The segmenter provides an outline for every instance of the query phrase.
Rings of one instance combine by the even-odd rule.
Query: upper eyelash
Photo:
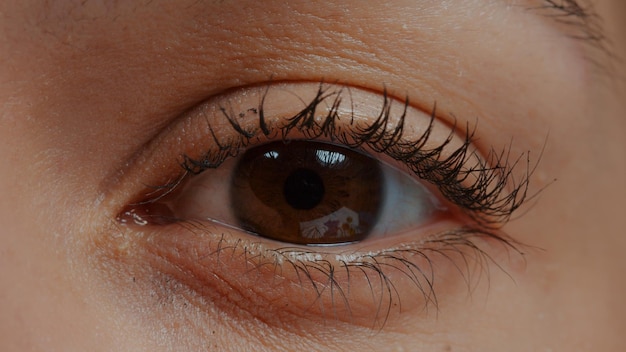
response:
[[[403,140],[404,120],[409,104],[408,96],[404,101],[404,109],[394,129],[388,129],[393,101],[384,88],[382,105],[377,119],[365,126],[353,126],[349,133],[337,127],[336,122],[340,119],[338,110],[347,89],[334,90],[320,83],[316,96],[299,112],[287,119],[287,124],[277,131],[270,129],[266,122],[264,107],[268,88],[260,100],[259,106],[247,110],[258,114],[259,120],[258,126],[247,130],[238,123],[235,113],[222,106],[218,107],[236,133],[238,138],[231,138],[225,143],[220,141],[209,124],[208,128],[216,147],[197,160],[184,154],[181,164],[186,173],[196,174],[217,167],[229,157],[233,157],[249,145],[259,133],[267,137],[287,140],[290,132],[295,129],[310,140],[324,137],[354,149],[361,149],[365,146],[378,153],[383,153],[407,166],[414,175],[438,188],[443,197],[457,206],[479,225],[486,228],[498,228],[507,223],[511,216],[528,198],[529,180],[536,166],[530,167],[530,152],[523,154],[511,161],[510,146],[506,147],[499,153],[492,149],[484,160],[471,149],[476,129],[466,125],[464,143],[447,156],[442,155],[444,148],[450,144],[457,130],[456,122],[446,139],[435,148],[426,148],[436,119],[436,103],[431,111],[429,125],[416,140]],[[523,158],[526,154],[526,170],[518,180],[513,177],[513,171]],[[320,103],[329,103],[330,108],[325,116],[320,120],[316,110]],[[355,121],[352,117],[350,125]]]

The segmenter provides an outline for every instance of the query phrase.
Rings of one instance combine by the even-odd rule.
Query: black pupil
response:
[[[292,172],[285,181],[283,191],[285,199],[289,205],[296,209],[303,210],[309,210],[315,207],[322,201],[325,191],[323,180],[318,173],[308,169],[300,168]]]

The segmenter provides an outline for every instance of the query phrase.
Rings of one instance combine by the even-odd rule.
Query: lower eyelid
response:
[[[435,234],[416,244],[413,233],[397,237],[394,242],[395,248],[385,241],[385,251],[380,243],[366,243],[334,248],[286,247],[281,243],[256,239],[244,233],[214,224],[186,222],[178,224],[142,227],[143,236],[134,236],[141,251],[141,264],[147,265],[187,287],[205,302],[210,302],[226,312],[241,311],[274,326],[289,326],[295,321],[317,327],[334,322],[353,324],[376,330],[383,327],[393,329],[399,314],[422,314],[426,317],[430,309],[436,311],[446,299],[463,293],[467,294],[476,270],[483,271],[490,265],[487,252],[475,248],[486,248],[488,241],[459,232],[439,232],[444,228],[450,229],[452,224],[441,224],[429,231]]]

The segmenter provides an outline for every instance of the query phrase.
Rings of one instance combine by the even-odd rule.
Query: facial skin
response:
[[[626,8],[620,0],[591,0],[589,11],[598,14],[587,23],[595,30],[598,17],[607,40],[574,40],[589,33],[575,16],[571,26],[555,20],[556,10],[528,10],[544,1],[397,1],[382,4],[354,2],[156,1],[149,2],[5,1],[0,5],[0,141],[0,225],[0,339],[3,351],[307,350],[490,351],[620,351],[626,322],[625,239],[621,225],[626,171],[625,64],[616,57],[626,57]],[[180,153],[191,153],[190,141],[171,146],[162,141],[177,140],[176,122],[210,102],[242,87],[325,81],[380,95],[384,91],[401,102],[408,94],[411,106],[428,118],[436,101],[439,125],[477,126],[473,145],[482,151],[510,149],[514,157],[530,152],[530,166],[539,165],[530,177],[530,199],[501,230],[520,245],[512,249],[498,242],[480,243],[491,260],[469,262],[475,273],[464,286],[465,275],[453,271],[450,262],[434,258],[437,306],[425,305],[413,286],[396,282],[401,309],[392,309],[384,324],[370,323],[376,304],[350,296],[353,316],[322,312],[324,295],[318,305],[290,297],[315,299],[310,286],[270,285],[245,271],[246,260],[233,254],[216,259],[212,242],[179,229],[169,235],[167,227],[139,227],[121,223],[116,216],[146,188],[176,170]],[[393,234],[368,246],[381,249],[427,233],[419,227],[399,237]],[[201,231],[225,234],[228,241],[251,241],[248,233],[211,226]],[[354,281],[351,287],[369,297],[368,285]],[[218,123],[218,115],[208,115],[209,123]],[[199,136],[196,147],[210,139]]]

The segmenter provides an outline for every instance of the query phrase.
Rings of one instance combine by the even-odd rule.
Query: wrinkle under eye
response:
[[[248,150],[239,161],[235,169],[230,191],[231,202],[236,220],[242,228],[262,236],[289,243],[304,244],[335,244],[359,241],[367,237],[376,223],[382,207],[382,197],[384,190],[382,172],[379,164],[376,160],[357,152],[331,144],[307,141],[290,141],[289,143],[275,142]]]

